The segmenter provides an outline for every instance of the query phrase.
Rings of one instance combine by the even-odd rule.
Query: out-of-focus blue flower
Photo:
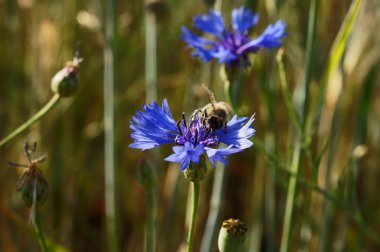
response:
[[[164,160],[168,161],[181,163],[181,171],[183,171],[189,166],[190,162],[199,163],[201,155],[205,154],[208,156],[215,168],[216,160],[226,164],[226,156],[239,152],[252,146],[252,142],[248,138],[252,136],[255,132],[254,128],[250,125],[254,122],[254,115],[250,118],[244,117],[239,118],[235,115],[227,124],[226,130],[222,128],[216,131],[213,130],[207,126],[204,119],[199,113],[192,117],[190,121],[186,122],[184,113],[181,119],[176,123],[172,116],[166,98],[161,107],[155,102],[143,106],[143,111],[137,111],[136,116],[132,117],[130,128],[132,129],[131,137],[134,139],[134,143],[130,144],[129,147],[143,150],[152,148],[167,143],[174,143],[173,150],[175,152]],[[223,148],[218,146],[223,143],[229,146]]]
[[[238,64],[242,60],[245,65],[249,64],[248,59],[248,54],[256,52],[261,48],[272,48],[281,46],[282,40],[287,34],[285,30],[286,26],[285,22],[281,20],[269,25],[262,34],[257,37],[252,39],[248,36],[248,32],[258,21],[259,17],[249,9],[242,7],[232,10],[232,29],[226,28],[223,17],[220,12],[214,10],[210,10],[208,15],[195,16],[193,20],[193,26],[198,29],[214,36],[214,39],[210,39],[199,36],[195,34],[185,27],[182,27],[182,34],[181,38],[187,43],[189,47],[194,49],[193,56],[198,57],[207,62],[216,57],[220,63],[234,63]]]

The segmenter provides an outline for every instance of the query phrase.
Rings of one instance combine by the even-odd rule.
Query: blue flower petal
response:
[[[210,53],[214,58],[217,58],[219,63],[230,62],[238,59],[238,57],[232,50],[221,45],[218,45],[215,49],[215,50]]]
[[[203,31],[214,35],[217,37],[222,38],[224,30],[225,30],[223,17],[220,12],[212,10],[210,10],[208,15],[203,15],[195,16],[193,21],[196,28]]]
[[[232,23],[234,31],[243,34],[252,27],[258,22],[259,17],[258,15],[253,13],[250,9],[245,9],[244,6],[243,6],[238,9],[234,9],[232,13]]]
[[[226,132],[223,128],[217,131],[216,134],[220,142],[227,144],[240,149],[245,149],[250,147],[254,144],[248,138],[252,136],[255,132],[255,129],[251,125],[254,120],[254,114],[248,121],[248,117],[243,117],[239,118],[235,115],[227,124]]]
[[[133,131],[130,136],[136,141],[128,146],[130,147],[143,150],[152,148],[159,145],[167,143],[175,142],[175,137],[178,133],[178,131],[175,120],[173,118],[171,113],[166,98],[164,100],[161,107],[155,102],[148,105],[143,106],[143,112],[137,111],[135,117],[133,115],[130,127]]]
[[[171,155],[164,159],[167,161],[174,162],[180,162],[181,164],[181,171],[185,170],[189,165],[190,163],[190,159],[188,156],[184,146],[174,146],[173,148],[174,154]]]
[[[280,20],[274,24],[270,24],[262,34],[258,37],[257,38],[250,41],[242,46],[238,49],[238,53],[241,54],[250,51],[256,51],[260,48],[263,47],[271,49],[272,48],[276,47],[281,46],[282,42],[282,38],[283,38],[288,35],[287,34],[285,30],[286,29],[286,25],[284,21]]]
[[[185,145],[181,146],[174,146],[173,148],[174,154],[171,155],[164,159],[167,161],[174,162],[180,162],[181,164],[181,171],[183,171],[190,165],[190,161],[194,163],[199,163],[200,157],[204,152],[204,146],[200,144],[195,147],[189,142],[186,142]]]
[[[209,49],[201,48],[202,47],[198,48],[192,53],[192,56],[196,57],[200,57],[204,62],[208,62],[213,58],[210,50]]]
[[[225,157],[231,154],[233,154],[242,151],[242,149],[237,148],[233,148],[233,145],[227,146],[229,147],[223,148],[215,149],[207,147],[205,148],[207,155],[209,158],[214,167],[216,166],[216,161],[219,161],[225,164],[227,164],[227,161]]]
[[[282,20],[268,26],[260,36],[254,39],[248,38],[248,30],[254,26],[258,21],[258,15],[249,10],[244,7],[232,10],[232,22],[233,32],[225,28],[223,17],[220,12],[210,10],[208,14],[194,17],[194,26],[200,30],[215,35],[214,41],[209,39],[195,35],[185,28],[181,28],[183,33],[182,38],[190,47],[195,49],[192,55],[196,57],[200,57],[203,61],[207,62],[214,58],[218,59],[219,63],[238,64],[249,65],[248,54],[257,52],[261,48],[272,48],[281,46],[283,37],[287,35],[285,31],[286,25]]]
[[[192,32],[186,27],[183,26],[181,29],[182,30],[182,34],[181,38],[186,42],[188,43],[190,47],[195,48],[200,47],[213,45],[214,42],[210,40],[197,35]]]
[[[188,43],[188,47],[196,49],[195,50],[193,54],[194,57],[199,57],[203,60],[207,62],[211,60],[213,56],[211,54],[212,47],[215,42],[199,36],[193,33],[188,29],[186,27],[182,27],[182,33],[181,37],[184,41]]]

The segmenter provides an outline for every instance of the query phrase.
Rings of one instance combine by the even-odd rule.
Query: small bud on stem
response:
[[[65,67],[56,73],[53,77],[51,83],[51,88],[54,93],[58,94],[62,97],[68,97],[73,95],[76,91],[78,87],[78,76],[79,65],[83,60],[83,59],[79,57],[79,53],[78,50],[76,50],[73,61],[69,61],[67,62]]]

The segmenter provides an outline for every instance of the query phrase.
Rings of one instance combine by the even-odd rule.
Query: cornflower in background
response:
[[[208,38],[196,35],[186,27],[182,27],[182,34],[181,38],[187,43],[189,47],[195,49],[192,56],[199,57],[204,61],[207,62],[214,58],[218,59],[219,63],[239,64],[241,60],[244,66],[249,65],[248,54],[257,52],[260,48],[267,48],[269,49],[281,46],[283,38],[287,35],[285,31],[286,25],[284,21],[280,20],[273,24],[269,24],[262,34],[254,38],[250,38],[248,33],[251,28],[257,24],[259,18],[258,14],[253,13],[251,10],[244,7],[232,10],[232,29],[226,27],[224,23],[224,19],[220,11],[210,10],[208,15],[201,15],[193,17],[193,26],[202,31],[213,35],[213,40]]]
[[[248,138],[254,134],[255,130],[251,125],[254,120],[253,116],[250,118],[244,117],[238,118],[236,115],[227,123],[225,128],[214,130],[207,125],[204,116],[196,112],[187,123],[183,113],[181,119],[176,123],[169,109],[167,100],[165,98],[161,107],[155,102],[143,106],[143,111],[137,111],[131,122],[130,128],[132,129],[131,137],[134,139],[134,143],[130,144],[129,147],[143,150],[150,149],[163,144],[170,143],[174,143],[173,150],[175,152],[164,160],[168,161],[181,163],[181,172],[190,166],[190,162],[199,164],[202,154],[207,155],[215,168],[216,160],[226,164],[227,162],[225,157],[231,154],[239,152],[252,146],[252,142]],[[227,144],[227,147],[220,147],[221,143]]]

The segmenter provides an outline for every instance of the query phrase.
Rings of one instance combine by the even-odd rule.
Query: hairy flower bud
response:
[[[243,222],[238,219],[234,219],[230,218],[232,219],[225,220],[222,225],[222,227],[220,230],[218,241],[218,247],[221,252],[236,252],[240,251],[244,243],[247,230],[246,226]]]
[[[48,185],[42,173],[36,165],[33,169],[29,168],[25,169],[19,180],[17,189],[21,192],[22,198],[25,203],[28,207],[32,207],[34,201],[37,206],[42,206],[46,201],[48,197]]]
[[[185,178],[192,182],[201,182],[204,178],[206,174],[206,171],[205,158],[203,154],[200,158],[200,162],[199,163],[195,163],[191,162],[190,163],[189,167],[184,170],[184,174]]]
[[[25,168],[17,183],[17,189],[21,194],[23,200],[28,207],[40,206],[44,204],[48,196],[48,184],[44,177],[42,171],[38,168],[38,164],[42,162],[46,159],[46,155],[36,158],[37,143],[35,141],[31,147],[28,142],[24,142],[24,150],[29,162],[28,164],[20,164],[12,162],[7,162],[9,166],[18,167],[23,167]]]

